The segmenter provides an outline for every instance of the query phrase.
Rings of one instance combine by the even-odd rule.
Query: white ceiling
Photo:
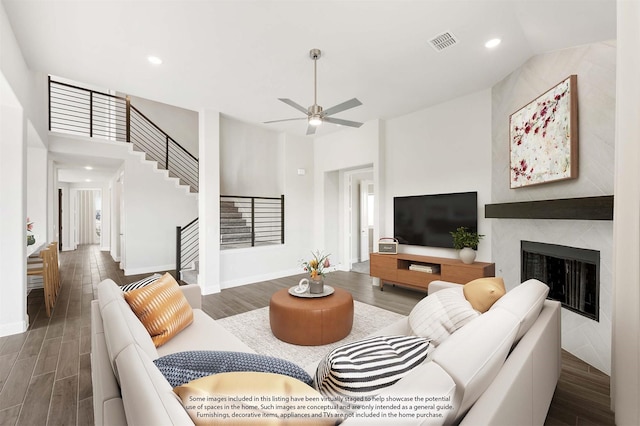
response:
[[[58,169],[58,181],[69,183],[81,183],[85,185],[94,184],[98,184],[108,181],[120,167],[122,164],[122,160],[110,158],[100,157],[81,156],[68,154],[55,153],[51,153],[50,158],[55,162]]]
[[[615,0],[561,0],[463,1],[459,0],[317,1],[261,1],[131,0],[127,1],[71,0],[2,0],[28,65],[32,69],[194,110],[209,108],[251,123],[302,116],[298,111],[276,100],[283,96],[305,106],[313,104],[313,63],[309,56],[310,48],[319,48],[324,53],[318,63],[318,102],[324,109],[356,96],[364,104],[334,117],[365,122],[379,118],[386,119],[406,114],[473,91],[489,88],[535,54],[616,37]],[[438,53],[427,42],[445,30],[454,34],[460,43]],[[303,135],[307,127],[304,121],[264,125],[279,130]],[[496,36],[504,41],[494,50],[485,49],[484,42]],[[317,131],[319,136],[339,129],[335,125],[325,124]],[[155,67],[146,61],[149,54],[162,58],[163,64]]]

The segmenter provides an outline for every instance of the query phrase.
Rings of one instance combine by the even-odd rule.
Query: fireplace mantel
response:
[[[485,218],[510,219],[557,219],[580,220],[613,220],[613,195],[601,196],[561,199],[491,204],[485,205]]]

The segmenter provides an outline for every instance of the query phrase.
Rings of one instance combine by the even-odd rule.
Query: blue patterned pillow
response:
[[[285,375],[295,378],[311,386],[313,379],[302,368],[291,362],[279,358],[249,353],[221,351],[186,351],[166,355],[155,360],[154,363],[160,370],[172,387],[176,387],[196,379],[218,373],[247,371],[256,372],[267,372]]]

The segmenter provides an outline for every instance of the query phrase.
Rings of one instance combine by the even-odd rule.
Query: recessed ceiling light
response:
[[[93,167],[91,166],[85,166],[85,169],[88,170],[93,170]]]
[[[489,40],[485,43],[485,47],[488,48],[494,48],[500,44],[501,43],[501,39],[497,38],[494,38]]]
[[[150,63],[154,65],[158,65],[162,64],[162,59],[156,56],[148,56],[148,58],[147,58]]]
[[[85,182],[91,182],[91,179],[85,179]]]

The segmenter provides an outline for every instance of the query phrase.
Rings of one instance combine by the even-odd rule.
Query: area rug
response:
[[[318,361],[335,347],[361,339],[397,320],[405,316],[356,301],[354,301],[354,319],[351,333],[345,338],[332,344],[317,346],[298,346],[281,341],[272,334],[269,321],[269,308],[267,307],[217,320],[220,324],[236,336],[248,346],[260,354],[282,358],[293,362],[303,367]]]

